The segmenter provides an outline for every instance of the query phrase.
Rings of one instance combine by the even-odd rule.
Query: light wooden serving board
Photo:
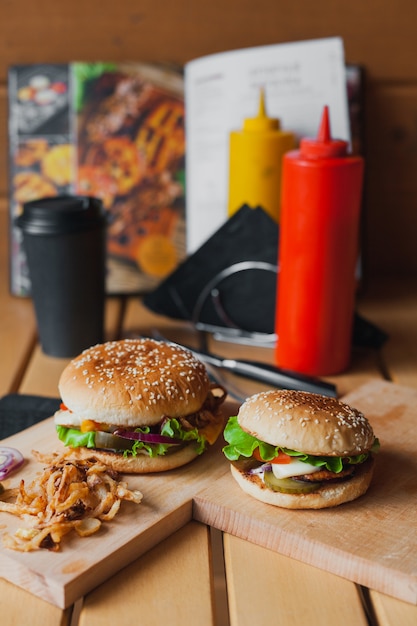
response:
[[[243,493],[230,474],[229,464],[221,452],[222,441],[194,462],[175,471],[144,476],[127,476],[128,486],[143,491],[144,500],[138,505],[123,501],[120,513],[98,533],[88,538],[66,537],[59,553],[44,551],[25,554],[7,550],[0,544],[0,576],[58,606],[64,608],[124,567],[189,521],[192,517],[216,528],[340,576],[357,583],[413,604],[417,601],[417,390],[376,381],[363,386],[344,399],[366,413],[381,443],[373,481],[368,493],[357,501],[322,511],[291,511],[264,504]],[[2,442],[20,449],[29,460],[24,468],[9,478],[9,484],[14,487],[22,477],[30,481],[41,468],[31,457],[31,449],[49,453],[57,447],[52,419],[37,425]],[[14,532],[22,523],[14,517],[3,513],[0,517],[0,535],[4,531]],[[235,412],[236,405],[226,406],[227,416]]]
[[[111,522],[104,523],[100,531],[90,537],[80,538],[75,532],[64,537],[59,552],[43,550],[27,553],[21,553],[3,547],[1,537],[4,532],[14,533],[17,528],[26,526],[23,520],[6,513],[0,513],[0,576],[9,581],[62,608],[66,607],[183,526],[192,519],[192,497],[199,491],[228,470],[227,465],[222,462],[223,455],[220,449],[224,441],[220,440],[215,445],[194,461],[176,470],[139,476],[124,475],[130,489],[139,489],[143,494],[143,501],[138,505],[124,501],[119,512]],[[35,450],[45,453],[63,449],[55,433],[53,417],[2,441],[2,444],[14,447],[20,450],[27,460],[25,466],[2,482],[5,488],[17,486],[22,478],[29,484],[44,467],[35,460],[30,451]],[[224,411],[226,416],[232,414],[236,407],[225,402]]]
[[[228,471],[195,496],[193,516],[198,520],[231,534],[343,577],[359,584],[413,604],[417,604],[417,390],[407,388],[384,382],[376,381],[361,387],[344,398],[347,402],[363,411],[368,417],[381,444],[381,450],[377,457],[374,479],[367,494],[355,501],[334,508],[315,511],[281,509],[258,501],[243,492]]]

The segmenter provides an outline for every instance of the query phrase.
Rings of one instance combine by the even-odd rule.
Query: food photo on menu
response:
[[[112,293],[142,293],[153,288],[178,265],[185,255],[185,133],[183,79],[180,70],[153,65],[127,63],[78,63],[58,65],[25,65],[12,67],[9,72],[10,206],[11,218],[21,215],[23,203],[36,199],[71,193],[99,197],[109,214],[108,241],[107,292]],[[30,291],[30,281],[20,235],[14,228],[11,235],[11,290],[17,295],[27,295]]]

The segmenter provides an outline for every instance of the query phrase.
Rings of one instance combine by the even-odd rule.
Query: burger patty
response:
[[[318,482],[334,480],[338,480],[350,476],[354,473],[355,469],[355,465],[348,465],[340,472],[336,473],[326,469],[323,469],[313,473],[304,475],[296,476],[292,478],[295,480],[300,480],[306,482]]]
[[[227,394],[226,390],[221,386],[216,384],[212,384],[205,400],[200,410],[192,414],[186,416],[182,416],[177,418],[180,423],[185,430],[189,430],[195,428],[201,429],[211,422],[216,415],[218,409],[225,399]]]

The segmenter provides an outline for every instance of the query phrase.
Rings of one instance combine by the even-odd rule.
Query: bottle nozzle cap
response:
[[[328,158],[341,156],[345,156],[347,152],[348,144],[346,141],[339,139],[332,139],[330,127],[329,108],[327,104],[323,109],[319,130],[316,138],[303,138],[300,143],[300,150],[303,157],[310,158]]]
[[[278,119],[274,118],[269,118],[266,113],[264,89],[261,87],[260,95],[258,113],[257,117],[253,118],[248,118],[244,120],[243,127],[244,131],[257,131],[280,130],[280,123]]]

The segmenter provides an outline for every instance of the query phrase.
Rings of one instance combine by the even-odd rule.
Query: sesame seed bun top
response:
[[[374,441],[373,429],[364,415],[357,410],[335,399],[307,392],[287,390],[272,390],[251,396],[240,408],[238,415],[238,422],[241,428],[261,440],[272,445],[287,448],[315,456],[345,456],[361,454],[370,450]]]
[[[151,339],[128,339],[100,344],[87,349],[69,363],[62,373],[59,383],[59,389],[62,400],[66,407],[83,419],[121,426],[150,426],[159,422],[163,416],[176,417],[190,414],[200,409],[208,394],[210,383],[205,367],[188,351],[180,347]]]

